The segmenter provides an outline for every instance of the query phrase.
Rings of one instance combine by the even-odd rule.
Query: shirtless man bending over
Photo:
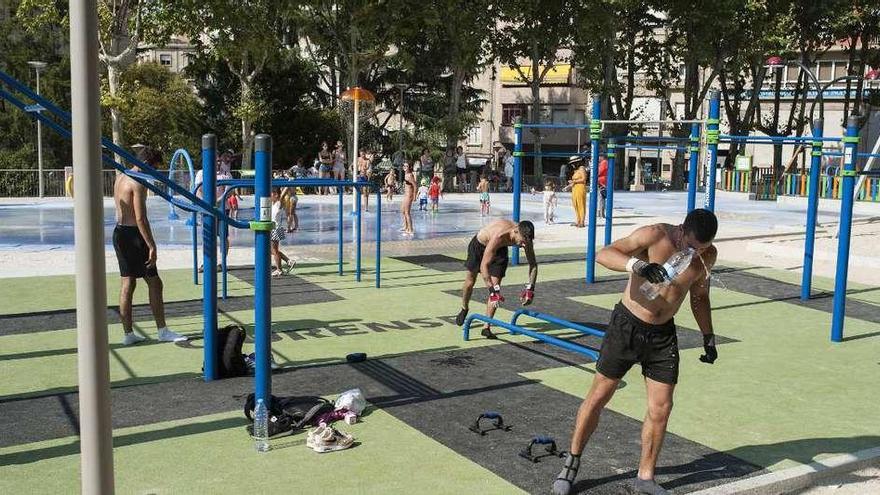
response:
[[[158,340],[165,342],[186,341],[187,337],[177,334],[166,327],[163,297],[163,285],[156,268],[157,252],[147,215],[146,202],[147,191],[144,185],[123,174],[117,174],[114,186],[114,197],[117,224],[113,233],[113,243],[117,258],[122,279],[120,295],[120,312],[124,333],[123,345],[137,344],[145,339],[132,331],[132,299],[138,278],[143,278],[148,286],[150,306],[158,329]],[[149,147],[143,147],[138,154],[138,159],[157,169],[161,164],[161,156],[157,151]],[[139,172],[139,167],[135,166],[131,170]]]
[[[456,318],[456,324],[460,326],[464,323],[468,313],[468,307],[475,282],[479,273],[490,293],[487,303],[487,316],[493,317],[496,310],[504,300],[501,294],[501,282],[505,275],[508,263],[508,247],[513,246],[523,247],[529,264],[529,282],[521,294],[520,298],[522,305],[530,305],[533,299],[537,273],[537,264],[533,250],[534,226],[531,221],[522,221],[517,224],[509,220],[497,220],[483,227],[472,239],[468,247],[468,255],[465,265],[467,272],[463,286],[461,309]],[[487,323],[481,333],[484,337],[492,339],[496,338]]]
[[[641,435],[642,449],[637,477],[634,481],[635,492],[645,494],[663,494],[668,493],[654,481],[655,468],[664,437],[673,402],[673,392],[678,379],[679,359],[676,329],[673,319],[686,295],[690,292],[690,307],[703,336],[705,354],[699,360],[711,364],[717,359],[709,297],[709,273],[717,258],[717,251],[712,242],[717,231],[717,219],[711,211],[698,209],[690,212],[681,225],[657,224],[642,227],[599,251],[597,261],[610,270],[631,273],[621,300],[615,307],[603,341],[593,383],[577,414],[575,427],[565,465],[553,485],[553,493],[558,495],[569,494],[576,477],[583,448],[597,426],[601,412],[614,394],[621,379],[634,364],[641,364],[647,391],[647,410]],[[638,289],[645,281],[659,283],[669,278],[663,265],[674,253],[693,249],[693,257],[688,267],[662,288],[654,300],[649,299]]]

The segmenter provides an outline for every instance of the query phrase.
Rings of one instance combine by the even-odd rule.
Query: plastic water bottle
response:
[[[259,452],[265,452],[269,451],[268,430],[268,411],[263,399],[259,399],[257,402],[254,417],[254,430],[253,428],[256,450]]]
[[[640,287],[641,293],[650,300],[655,299],[659,294],[661,289],[669,285],[674,278],[686,270],[692,260],[694,251],[691,247],[674,254],[665,262],[663,266],[667,273],[667,279],[660,283],[652,283],[646,280]]]

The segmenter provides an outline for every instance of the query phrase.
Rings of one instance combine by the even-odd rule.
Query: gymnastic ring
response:
[[[75,176],[71,175],[66,178],[65,183],[65,191],[68,196],[72,198],[74,197],[73,181],[74,177]]]

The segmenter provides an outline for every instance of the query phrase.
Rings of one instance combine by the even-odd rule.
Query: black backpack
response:
[[[269,436],[273,437],[280,434],[293,432],[316,424],[318,418],[323,414],[334,410],[334,404],[326,399],[316,396],[301,396],[279,397],[272,395],[268,403],[269,421]],[[246,427],[249,433],[253,435],[253,427],[255,403],[255,394],[251,393],[246,399],[244,406],[244,415],[252,423]]]
[[[244,328],[238,325],[230,325],[218,329],[215,337],[217,345],[216,363],[218,363],[218,376],[221,378],[244,376],[248,374],[248,369],[242,351],[242,346],[246,337],[246,333]]]

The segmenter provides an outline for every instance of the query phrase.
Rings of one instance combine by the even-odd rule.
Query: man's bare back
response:
[[[116,221],[118,225],[129,226],[137,226],[137,218],[135,210],[138,206],[145,208],[145,187],[133,179],[124,174],[118,173],[114,185],[114,198],[116,214]],[[135,204],[139,197],[140,205]]]
[[[518,225],[512,221],[504,219],[500,219],[485,226],[479,230],[476,236],[478,241],[484,245],[488,245],[490,240],[500,236],[498,243],[498,247],[507,247],[515,245],[516,243],[511,234]]]
[[[646,279],[634,273],[630,277],[622,298],[623,304],[636,316],[647,323],[660,324],[669,321],[676,314],[690,289],[696,283],[707,284],[710,271],[716,260],[718,250],[710,244],[703,252],[697,251],[688,268],[674,279],[668,286],[661,288],[659,296],[653,300],[649,300],[639,289]],[[633,235],[643,236],[643,240],[648,244],[646,248],[625,253],[647,262],[663,264],[674,254],[688,247],[679,226],[667,224],[656,224],[639,229]]]

